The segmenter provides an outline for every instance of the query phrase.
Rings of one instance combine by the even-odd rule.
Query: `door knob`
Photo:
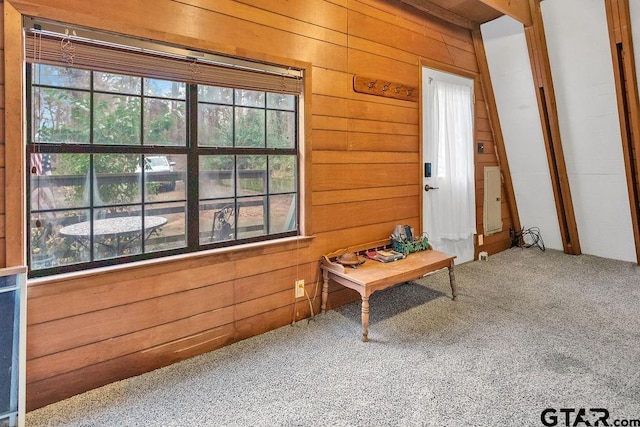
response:
[[[425,190],[426,191],[438,189],[438,187],[433,187],[428,184],[426,184],[424,188]]]

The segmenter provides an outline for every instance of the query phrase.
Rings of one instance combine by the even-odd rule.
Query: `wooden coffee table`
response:
[[[457,296],[454,269],[454,257],[435,250],[427,250],[409,254],[405,259],[384,263],[373,260],[367,259],[365,263],[354,268],[337,263],[331,255],[323,257],[321,267],[323,274],[322,304],[321,309],[325,313],[328,296],[329,281],[332,280],[348,288],[356,290],[361,296],[362,302],[362,341],[368,341],[369,316],[369,296],[376,291],[385,289],[395,285],[401,283],[419,278],[427,274],[448,267],[453,300]]]

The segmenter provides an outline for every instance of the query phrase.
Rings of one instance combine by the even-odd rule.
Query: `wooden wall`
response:
[[[4,130],[5,104],[5,89],[4,66],[0,67],[0,266],[6,266],[6,246],[5,207],[6,203],[5,196],[5,134]],[[4,64],[4,32],[0,27],[0,63]],[[0,0],[0,13],[4,13],[4,5]]]
[[[409,224],[420,230],[421,183],[419,103],[360,94],[351,90],[354,73],[419,86],[421,59],[476,75],[478,68],[471,32],[431,17],[419,16],[398,2],[377,0],[251,0],[183,1],[161,0],[90,2],[83,0],[5,0],[5,6],[24,14],[251,58],[311,64],[306,123],[307,182],[306,225],[313,238],[217,253],[201,254],[38,281],[29,283],[27,389],[28,409],[33,409],[89,389],[150,370],[280,327],[310,315],[309,304],[302,299],[294,300],[293,280],[305,279],[309,295],[316,295],[319,256],[347,246],[388,237],[395,224]],[[497,165],[488,112],[478,78],[476,82],[476,140],[485,144],[484,154],[476,154],[478,229],[482,233],[483,167]],[[510,246],[508,231],[511,221],[508,205],[503,202],[504,232],[486,238],[482,249],[494,253]],[[354,292],[331,287],[330,308],[357,299]],[[16,213],[12,200],[6,200],[6,207]],[[18,247],[8,247],[9,252],[24,250]],[[23,150],[18,143],[11,150]],[[313,303],[318,312],[318,298]]]

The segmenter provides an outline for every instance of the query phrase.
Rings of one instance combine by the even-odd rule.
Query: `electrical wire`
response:
[[[511,237],[512,243],[512,247],[529,248],[535,246],[539,248],[540,250],[545,251],[545,247],[540,231],[539,227],[532,227],[527,229],[522,228],[519,232],[514,232],[514,230],[510,230]]]

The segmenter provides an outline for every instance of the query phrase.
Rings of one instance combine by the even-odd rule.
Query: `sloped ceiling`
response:
[[[480,24],[493,20],[504,14],[479,0],[401,0],[402,2],[421,10],[427,12],[436,6],[468,20]]]

